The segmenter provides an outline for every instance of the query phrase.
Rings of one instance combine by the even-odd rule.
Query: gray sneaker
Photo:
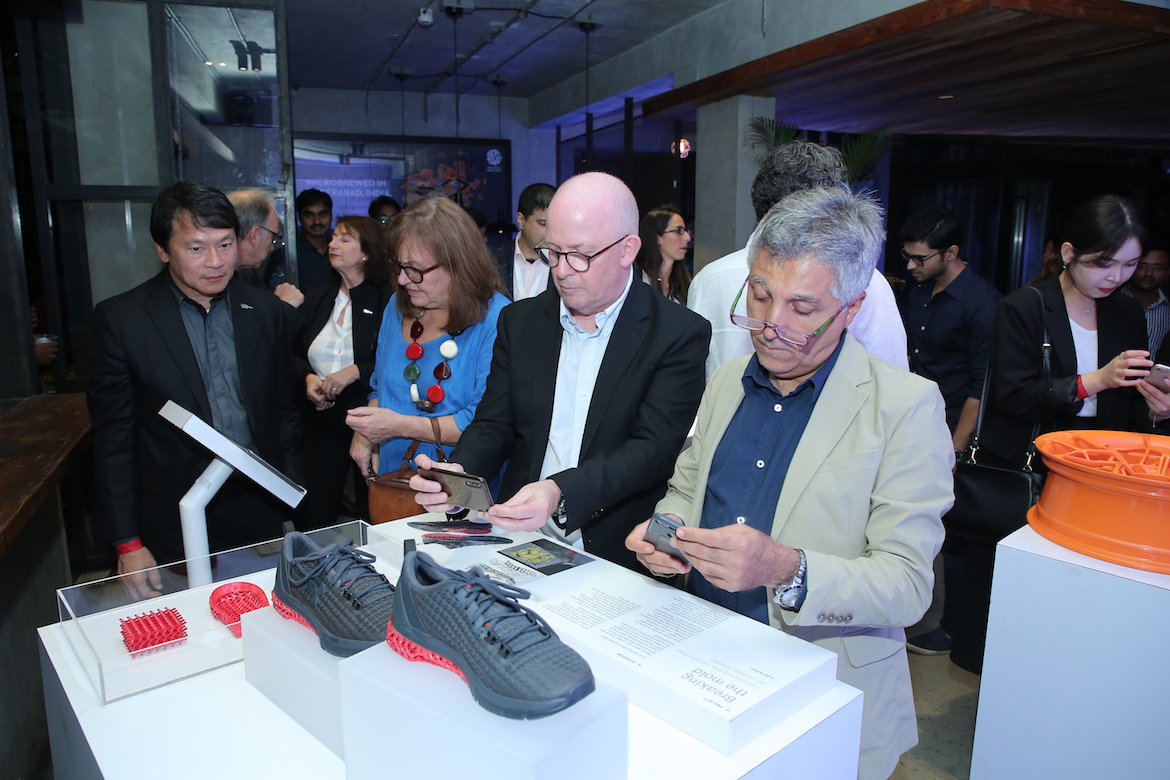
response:
[[[322,548],[308,536],[292,531],[284,537],[281,557],[276,569],[273,606],[282,616],[302,624],[317,634],[322,648],[332,655],[346,657],[373,646],[384,638],[393,606],[394,589],[382,574],[373,569],[374,556],[354,548],[352,540]]]
[[[494,581],[475,568],[469,572],[449,570],[439,565],[427,553],[407,552],[394,599],[394,613],[386,634],[387,643],[399,654],[411,661],[424,661],[455,672],[467,682],[475,700],[487,711],[513,719],[537,719],[563,710],[592,692],[595,686],[591,669],[581,656],[562,643],[547,623],[529,608],[520,605],[516,599],[529,597],[528,591]]]

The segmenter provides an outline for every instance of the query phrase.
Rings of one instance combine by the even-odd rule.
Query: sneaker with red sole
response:
[[[460,675],[468,685],[474,699],[486,710],[513,719],[543,718],[567,708],[595,689],[593,673],[583,658],[565,644],[539,615],[517,601],[530,595],[525,590],[494,581],[479,570],[455,571],[440,566],[426,552],[407,552],[395,594],[393,615],[385,636],[390,647],[408,660],[432,663]]]
[[[322,548],[313,539],[299,532],[291,532],[284,537],[281,556],[276,571],[273,604],[278,613],[305,626],[318,635],[322,649],[335,656],[347,657],[373,646],[384,639],[394,602],[394,587],[371,565],[376,557],[354,547],[352,540]]]

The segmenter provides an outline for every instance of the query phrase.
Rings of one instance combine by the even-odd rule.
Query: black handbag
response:
[[[941,519],[948,533],[993,545],[1024,525],[1027,512],[1039,499],[1046,474],[1034,469],[1032,464],[1037,456],[1035,441],[1040,432],[1039,422],[1033,426],[1023,468],[1016,471],[978,463],[979,440],[989,389],[991,369],[989,364],[983,384],[978,415],[970,446],[957,459],[954,480],[955,506]],[[1045,326],[1042,344],[1042,369],[1044,379],[1050,378],[1051,341]],[[1043,324],[1044,305],[1041,297],[1041,320]]]

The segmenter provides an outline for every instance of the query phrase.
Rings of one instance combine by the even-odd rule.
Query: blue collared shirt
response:
[[[592,331],[582,329],[561,299],[559,303],[562,333],[549,438],[539,478],[544,479],[578,465],[584,432],[597,376],[616,323],[633,282],[632,271],[621,296],[607,308],[595,316],[596,329]],[[567,537],[551,521],[545,525],[549,534],[582,548],[580,533],[575,532]]]
[[[700,528],[717,528],[743,522],[770,536],[776,509],[787,472],[824,386],[839,356],[844,340],[843,335],[835,350],[815,373],[787,395],[782,395],[774,386],[754,355],[750,360],[741,379],[745,395],[716,449],[707,483]],[[738,593],[729,593],[710,584],[696,569],[690,577],[691,588],[695,595],[767,624],[769,609],[766,589],[762,587]]]

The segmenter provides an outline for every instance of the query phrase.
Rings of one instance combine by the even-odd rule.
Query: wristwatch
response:
[[[774,595],[774,602],[783,609],[791,611],[798,611],[804,602],[807,591],[805,580],[806,576],[807,563],[805,554],[803,550],[797,549],[800,559],[798,569],[790,582],[777,588]]]
[[[553,521],[558,527],[563,529],[565,527],[566,519],[566,502],[564,497],[562,496],[557,505],[551,517]]]

